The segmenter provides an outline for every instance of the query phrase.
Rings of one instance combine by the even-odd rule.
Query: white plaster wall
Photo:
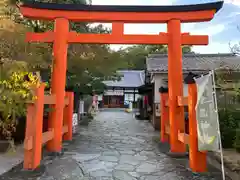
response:
[[[162,85],[163,87],[167,86],[167,85],[164,80],[168,79],[167,74],[154,74],[153,81],[154,79],[154,103],[160,103],[160,98],[159,89]],[[188,96],[188,86],[187,84],[183,84],[183,94],[184,96]]]
[[[162,86],[166,86],[167,84],[166,85],[164,80],[168,79],[167,78],[167,74],[154,74],[153,81],[154,79],[154,103],[160,103],[160,99],[159,88]]]

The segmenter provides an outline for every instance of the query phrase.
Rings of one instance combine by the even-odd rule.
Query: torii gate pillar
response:
[[[57,18],[55,21],[54,34],[53,53],[54,60],[53,61],[53,69],[51,83],[51,93],[56,95],[55,96],[56,100],[56,104],[54,105],[53,106],[53,112],[51,112],[49,119],[49,128],[54,129],[54,135],[52,140],[47,143],[47,147],[48,151],[55,152],[60,152],[62,149],[62,129],[63,119],[65,91],[66,78],[67,60],[68,39],[69,29],[69,20],[64,18]]]
[[[168,72],[169,100],[169,112],[170,130],[171,134],[170,139],[170,145],[171,143],[170,151],[173,153],[182,153],[186,152],[186,146],[178,140],[178,131],[184,132],[184,110],[183,106],[178,106],[177,101],[178,96],[183,96],[183,76],[181,72],[178,71],[183,69],[182,68],[182,50],[181,45],[182,47],[181,28],[181,24],[180,20],[174,19],[173,19],[169,21],[168,20],[167,27],[169,37],[168,50]]]

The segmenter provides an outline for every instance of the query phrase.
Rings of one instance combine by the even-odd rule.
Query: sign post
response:
[[[223,179],[225,179],[225,174],[223,156],[221,138],[219,121],[218,110],[216,95],[215,78],[214,71],[210,71],[207,75],[195,79],[197,86],[198,92],[197,96],[196,113],[197,121],[198,143],[198,150],[201,151],[209,151],[220,152],[221,154],[222,167]]]

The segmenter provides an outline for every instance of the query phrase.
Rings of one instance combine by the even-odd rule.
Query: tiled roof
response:
[[[118,71],[119,74],[123,76],[120,81],[104,81],[104,84],[108,86],[109,87],[139,87],[143,85],[145,81],[145,75],[144,71],[131,71],[125,70],[127,71]]]
[[[230,54],[184,54],[182,59],[183,65],[183,71],[187,72],[190,71],[205,71],[222,68],[225,68],[233,70],[240,70],[240,56],[234,55],[236,54],[232,54],[228,53]],[[168,71],[168,58],[167,54],[151,54],[146,58],[147,70],[150,72],[164,72]]]

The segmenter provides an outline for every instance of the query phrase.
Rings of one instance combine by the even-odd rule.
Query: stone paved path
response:
[[[113,180],[212,180],[221,180],[221,173],[217,171],[211,171],[211,174],[199,175],[195,175],[189,170],[187,159],[173,159],[160,152],[157,141],[158,133],[154,132],[153,128],[148,121],[139,121],[134,119],[133,115],[122,112],[100,112],[97,116],[88,126],[82,126],[80,129],[79,134],[75,136],[73,142],[69,143],[64,143],[65,151],[63,155],[53,160],[48,157],[44,158],[42,170],[41,167],[39,173],[27,173],[18,168],[0,177],[0,179],[11,180],[33,179],[42,180]]]

